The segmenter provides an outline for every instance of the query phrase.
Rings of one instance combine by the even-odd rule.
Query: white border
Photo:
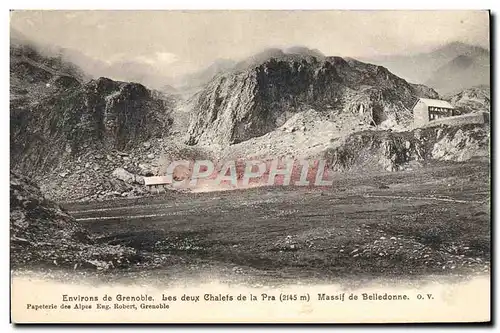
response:
[[[213,1],[191,0],[169,0],[165,1],[143,0],[139,1],[135,0],[110,1],[98,0],[90,0],[83,2],[53,1],[45,1],[43,2],[31,0],[21,0],[17,1],[11,1],[11,5],[6,8],[15,9],[274,9],[278,10],[289,9],[316,9],[339,10],[344,9],[348,10],[355,9],[367,10],[374,9],[385,9],[389,10],[398,9],[423,9],[427,10],[432,9],[460,9],[464,10],[477,9],[490,9],[494,8],[497,1],[490,0],[468,1],[438,1],[432,0],[410,1],[381,1],[353,0],[341,2],[337,1],[335,3],[322,0],[294,1],[293,0],[285,1],[256,0],[250,1],[223,1],[217,0]]]
[[[4,290],[8,288],[9,280],[9,257],[7,249],[9,248],[9,232],[8,228],[9,212],[9,183],[8,178],[9,142],[9,83],[8,78],[9,58],[8,54],[9,42],[8,38],[9,34],[9,9],[135,9],[140,10],[153,9],[270,9],[274,10],[285,9],[343,9],[347,10],[358,9],[364,10],[369,9],[389,10],[394,9],[417,9],[421,10],[444,9],[464,10],[471,9],[491,9],[494,15],[498,14],[498,0],[453,1],[439,2],[431,0],[409,1],[359,1],[354,0],[332,3],[323,0],[293,1],[271,1],[267,0],[239,1],[206,1],[198,0],[170,1],[130,0],[114,1],[92,0],[77,3],[65,1],[45,1],[41,3],[37,1],[18,0],[1,2],[4,7],[0,15],[2,19],[1,36],[3,73],[1,77],[2,87],[2,122],[0,120],[2,140],[0,147],[4,163],[0,163],[2,179],[5,185],[2,189],[2,211],[4,230],[1,239],[4,243],[2,247],[2,266],[5,270],[0,276]],[[5,291],[2,304],[3,322],[8,324],[10,299]],[[97,328],[93,327],[91,331],[100,332],[122,331],[124,328]],[[499,287],[497,270],[498,252],[493,255],[497,260],[493,263],[496,273],[495,286]],[[51,327],[38,327],[39,331],[52,331]],[[496,132],[494,146],[499,146],[499,136]],[[495,85],[492,98],[498,97],[498,89]],[[359,327],[350,327],[349,331],[360,331],[364,329]],[[496,307],[497,311],[491,315],[498,319],[498,302]],[[493,119],[500,117],[496,109],[491,111],[496,114]],[[408,330],[407,326],[396,329],[396,331]],[[289,327],[273,329],[288,331]],[[494,33],[491,38],[496,37],[496,27],[493,27]],[[494,50],[495,58],[494,64],[497,64],[496,50]],[[7,330],[13,330],[14,326],[8,325]],[[139,328],[131,325],[130,329],[135,330]],[[440,327],[428,329],[440,331]],[[168,326],[159,329],[174,329]],[[498,231],[495,235],[495,240],[498,240]],[[496,231],[499,227],[494,220]],[[494,202],[494,206],[499,207],[498,202]],[[385,326],[377,329],[386,330]],[[465,329],[471,331],[480,330],[476,329]],[[332,326],[333,329],[344,328]],[[250,330],[241,326],[242,330]],[[258,330],[268,330],[262,327]],[[409,329],[422,328],[420,327],[413,327]],[[219,327],[211,330],[218,331]],[[492,74],[496,77],[496,71]],[[189,328],[179,327],[185,330]],[[235,328],[230,326],[230,330]],[[496,244],[495,249],[499,248]]]

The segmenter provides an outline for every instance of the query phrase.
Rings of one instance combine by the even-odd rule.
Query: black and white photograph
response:
[[[11,318],[13,323],[403,323],[490,322],[491,222],[491,104],[490,10],[11,10],[9,27],[10,240]]]

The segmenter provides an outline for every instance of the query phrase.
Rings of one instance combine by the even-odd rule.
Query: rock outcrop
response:
[[[140,185],[127,183],[113,176],[113,170],[120,168],[132,173],[140,173],[140,164],[145,164],[147,169],[155,169],[154,163],[163,149],[163,138],[169,136],[173,119],[172,112],[176,101],[170,96],[137,83],[116,81],[103,77],[85,82],[85,77],[75,65],[65,62],[60,58],[44,55],[31,46],[15,43],[11,45],[10,88],[10,147],[11,169],[30,177],[37,182],[49,197],[58,200],[67,197],[72,199],[136,195],[142,193]]]
[[[76,240],[89,242],[83,230],[70,215],[53,202],[44,198],[38,186],[26,178],[10,172],[10,224],[11,240],[15,243],[21,242],[40,241],[48,242],[54,239],[61,239]]]
[[[462,162],[477,158],[489,159],[489,146],[490,133],[488,125],[476,125],[472,124],[460,126],[440,126],[403,132],[381,131],[365,131],[352,134],[336,147],[326,151],[325,155],[329,168],[335,171],[397,171],[420,166],[437,161],[447,161]]]
[[[27,178],[11,172],[10,177],[10,259],[12,268],[25,267],[63,267],[75,269],[80,268],[103,270],[113,267],[127,267],[136,262],[140,259],[135,249],[119,245],[110,245],[103,243],[98,243],[79,223],[57,204],[45,198],[42,194],[38,186]]]
[[[464,114],[468,113],[481,111],[490,112],[491,107],[490,92],[490,87],[485,85],[470,88],[453,95],[449,96],[446,98],[456,109],[460,114]]]
[[[144,184],[144,178],[141,176],[133,174],[122,168],[118,168],[113,171],[112,175],[116,178],[126,183],[133,184]]]
[[[431,89],[420,85],[413,85],[389,72],[386,68],[339,57],[321,57],[314,53],[285,53],[279,50],[265,52],[262,56],[257,55],[250,60],[238,65],[231,71],[216,77],[197,95],[189,130],[189,144],[217,143],[222,144],[238,143],[267,133],[282,125],[295,113],[312,108],[334,115],[340,113],[352,113],[358,115],[360,120],[367,121],[377,125],[389,119],[397,123],[409,121],[411,117],[411,107],[416,97],[424,97],[437,98],[437,93]]]
[[[172,121],[169,117],[169,106],[166,101],[153,98],[149,90],[140,84],[117,82],[103,77],[73,89],[69,89],[36,102],[13,106],[11,110],[11,157],[14,165],[19,165],[23,171],[31,173],[41,169],[46,170],[53,167],[67,157],[75,157],[88,150],[95,152],[112,149],[125,150],[135,147],[152,138],[168,135],[169,127]]]

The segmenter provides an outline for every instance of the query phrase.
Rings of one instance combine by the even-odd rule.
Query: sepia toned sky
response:
[[[109,65],[128,62],[151,68],[163,75],[177,75],[207,66],[217,58],[241,59],[268,47],[282,47],[300,45],[319,50],[327,55],[362,57],[423,52],[452,41],[459,41],[489,48],[489,19],[487,11],[185,11],[12,11],[11,16],[11,27],[28,38],[40,43],[55,45],[77,51],[89,59],[94,59]]]

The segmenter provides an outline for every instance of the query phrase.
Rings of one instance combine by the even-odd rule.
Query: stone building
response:
[[[420,98],[415,104],[413,108],[414,122],[414,126],[419,127],[424,126],[433,121],[443,118],[452,117],[456,115],[455,109],[449,102],[441,100],[432,99]]]

